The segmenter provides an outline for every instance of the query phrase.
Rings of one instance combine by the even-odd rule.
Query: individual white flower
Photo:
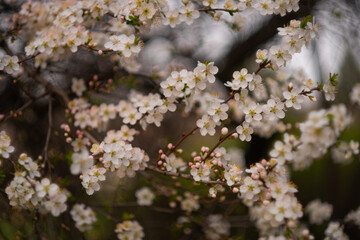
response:
[[[144,2],[139,9],[140,14],[139,15],[139,19],[140,21],[144,21],[150,19],[152,19],[155,14],[156,14],[157,10],[154,4],[154,3],[150,2]]]
[[[70,170],[71,174],[76,175],[85,171],[92,167],[94,163],[94,160],[92,156],[90,156],[88,151],[86,150],[84,150],[78,153],[74,153],[72,156],[72,163],[70,167]]]
[[[257,103],[253,102],[251,102],[248,104],[249,105],[244,107],[243,111],[245,115],[245,121],[249,123],[253,122],[254,121],[260,121],[262,118],[262,114],[261,116],[262,111],[262,107]]]
[[[170,155],[165,158],[166,163],[166,170],[170,172],[177,172],[178,170],[183,171],[186,166],[186,164],[182,158],[176,156],[175,154],[171,153]]]
[[[283,109],[284,109],[284,104],[278,99],[269,99],[267,102],[267,104],[263,105],[263,112],[271,119],[269,120],[274,120],[278,118],[281,119],[285,117],[285,113]]]
[[[291,90],[290,90],[283,92],[283,95],[286,100],[285,104],[287,108],[293,107],[296,109],[301,109],[301,104],[304,100],[304,96],[302,95],[300,95],[300,91],[294,87],[292,87]]]
[[[215,132],[216,122],[209,117],[209,115],[204,115],[201,119],[197,120],[196,125],[200,128],[200,132],[202,136],[204,136],[208,134],[212,136],[214,135],[216,131]]]
[[[256,63],[260,64],[264,62],[266,59],[267,61],[268,55],[268,50],[264,49],[266,50],[263,50],[259,49],[258,51],[257,49],[256,56]]]
[[[56,184],[49,182],[51,181],[47,178],[43,178],[40,183],[39,181],[35,186],[37,194],[40,198],[42,198],[46,195],[52,196],[56,194],[59,190],[58,184],[57,186]]]
[[[194,72],[200,72],[204,74],[206,78],[210,83],[214,83],[215,81],[216,80],[214,75],[218,73],[218,67],[214,66],[214,62],[208,62],[202,63],[198,61],[198,65],[197,66],[194,70]]]
[[[171,28],[173,28],[178,24],[180,23],[179,14],[180,13],[176,10],[171,11],[165,12],[165,16],[166,16],[163,20],[163,24],[166,25],[170,25]]]
[[[82,79],[73,78],[72,81],[72,86],[71,88],[74,93],[77,93],[75,94],[79,97],[82,96],[83,92],[86,90],[86,86],[84,80]]]
[[[56,194],[52,195],[49,196],[49,200],[45,201],[44,205],[46,210],[50,212],[51,212],[52,215],[56,217],[60,215],[61,213],[66,211],[67,207],[66,203],[67,197],[65,193],[62,192],[64,191],[58,191]]]
[[[217,101],[212,104],[207,112],[212,118],[215,122],[219,122],[221,120],[225,120],[229,117],[228,116],[227,112],[229,108],[228,104],[221,104],[221,103]]]
[[[75,140],[71,142],[71,144],[73,148],[74,152],[78,152],[84,150],[86,150],[86,147],[90,145],[90,142],[88,138],[84,137],[85,138],[79,138],[73,139]]]
[[[248,73],[248,69],[244,68],[239,71],[235,71],[233,74],[233,80],[230,82],[228,82],[224,85],[230,87],[231,87],[232,90],[239,90],[240,88],[244,88],[243,89],[247,87],[250,81],[251,82],[253,79],[253,75]]]
[[[10,153],[14,152],[15,148],[14,147],[9,144],[11,144],[11,140],[9,136],[7,135],[5,131],[1,131],[0,134],[0,155],[4,158],[9,158],[10,154]]]
[[[277,46],[272,46],[269,51],[270,52],[269,57],[271,61],[272,66],[276,68],[282,67],[286,65],[287,61],[290,61],[292,57],[288,52],[288,51]]]
[[[99,113],[102,121],[105,122],[106,122],[112,119],[115,119],[117,112],[116,113],[116,108],[114,104],[109,104],[102,103],[99,107]]]
[[[137,203],[142,206],[148,206],[152,205],[153,201],[155,197],[155,195],[148,187],[144,187],[138,190],[137,190],[135,194],[137,199]]]
[[[274,5],[273,1],[269,0],[261,0],[257,2],[252,6],[259,11],[261,15],[266,15],[275,13],[274,12]]]
[[[244,180],[244,181],[243,185],[240,186],[240,190],[242,198],[248,199],[251,200],[256,194],[260,193],[260,189],[258,185],[258,182],[254,180],[250,177],[246,177]]]
[[[185,197],[182,201],[181,199],[181,209],[189,213],[193,211],[195,211],[199,209],[200,207],[198,200],[199,197],[197,195],[193,195],[189,192],[185,192]]]
[[[245,122],[243,122],[242,125],[237,126],[236,131],[239,135],[239,139],[242,141],[247,141],[248,143],[251,139],[251,135],[253,132],[253,130],[249,123]]]
[[[358,83],[354,85],[352,90],[351,91],[350,95],[350,99],[352,103],[360,105],[360,83]]]
[[[289,161],[293,160],[292,147],[291,145],[285,144],[281,141],[276,141],[274,145],[274,149],[270,151],[270,156],[277,159],[278,163],[281,164],[281,165],[285,163],[285,161]]]
[[[336,88],[330,81],[327,81],[324,83],[323,90],[325,94],[325,99],[328,101],[334,101],[335,99],[335,94],[337,93],[337,89]]]
[[[180,19],[182,22],[186,22],[186,24],[191,25],[195,19],[199,18],[200,14],[199,11],[195,10],[195,7],[193,3],[190,2],[185,6],[180,7],[179,12],[181,13],[180,18]]]
[[[195,182],[196,181],[207,181],[210,179],[210,175],[211,165],[208,163],[199,163],[195,165],[194,166],[190,171],[190,175],[191,174]]]
[[[18,62],[19,61],[17,56],[13,56],[5,55],[0,60],[0,70],[5,70],[7,74],[12,74],[17,72],[20,70],[20,66]]]

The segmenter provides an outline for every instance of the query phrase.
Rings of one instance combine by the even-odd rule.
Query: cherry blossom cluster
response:
[[[106,179],[106,175],[105,177],[106,169],[102,167],[92,166],[91,168],[85,171],[84,172],[80,177],[82,185],[86,190],[86,192],[88,195],[92,195],[95,191],[99,191],[100,190],[100,186],[99,182],[107,180]]]
[[[92,229],[92,224],[96,222],[97,220],[95,213],[90,207],[87,207],[83,204],[74,204],[70,212],[72,218],[75,222],[75,226],[82,232]]]
[[[255,221],[256,225],[262,234],[267,235],[270,233],[284,234],[284,226],[290,221],[296,221],[303,216],[302,206],[294,195],[297,190],[293,184],[289,182],[287,174],[287,169],[278,163],[274,158],[269,161],[263,160],[245,171],[252,176],[246,176],[240,188],[240,196],[244,203],[250,207],[250,217]]]
[[[248,8],[253,8],[260,12],[261,15],[275,14],[279,14],[282,16],[286,15],[287,12],[295,11],[295,12],[299,10],[299,6],[298,4],[299,0],[275,0],[277,1],[269,0],[262,0],[250,1],[242,0],[238,1],[228,0],[224,2],[224,7],[229,10],[234,12],[238,11],[242,11]],[[204,0],[203,3],[204,6],[214,7],[214,4],[216,4],[217,0]]]
[[[353,222],[359,229],[360,227],[360,207],[359,207],[355,210],[351,211],[346,215],[345,220],[345,221],[349,222]]]
[[[330,218],[333,210],[333,206],[330,204],[325,202],[321,202],[319,199],[315,199],[308,204],[305,209],[305,212],[309,214],[310,223],[313,224],[322,224],[322,223]]]
[[[114,35],[110,36],[110,37],[109,41],[104,44],[104,47],[108,49],[112,50],[125,57],[128,58],[139,53],[141,49],[139,39],[134,36],[136,35],[132,35],[128,36],[124,34],[118,36]]]
[[[117,224],[115,231],[119,240],[124,240],[128,239],[139,240],[143,239],[145,235],[144,236],[143,227],[135,220],[126,220],[122,222]]]
[[[347,240],[349,239],[347,235],[343,232],[343,226],[341,226],[339,222],[330,222],[328,226],[325,231],[326,238],[325,236],[324,240],[330,240],[334,239],[343,240]]]
[[[70,193],[65,189],[60,188],[57,184],[53,183],[47,178],[42,178],[38,163],[42,159],[35,161],[25,153],[21,153],[16,164],[9,156],[9,153],[14,151],[14,147],[10,146],[10,138],[3,130],[0,134],[0,140],[3,146],[2,148],[5,153],[3,155],[13,163],[16,171],[12,180],[5,190],[6,193],[10,201],[10,205],[17,208],[32,210],[36,209],[42,213],[50,213],[54,216],[58,216],[63,212],[67,210],[67,206],[66,202]]]
[[[72,78],[70,101],[64,100],[67,105],[66,116],[70,123],[61,125],[67,143],[71,144],[70,169],[71,174],[78,175],[87,194],[92,195],[101,188],[100,183],[106,180],[108,172],[116,172],[119,178],[134,177],[137,171],[151,171],[192,182],[195,187],[202,183],[208,186],[208,193],[192,193],[179,180],[171,187],[155,183],[151,187],[142,187],[135,192],[137,204],[141,206],[152,206],[158,193],[168,197],[171,210],[177,207],[190,217],[201,213],[202,200],[208,196],[213,201],[225,202],[227,190],[238,201],[249,207],[250,218],[260,231],[261,239],[285,240],[290,234],[293,239],[314,239],[305,225],[300,224],[300,218],[307,212],[311,224],[320,224],[330,219],[333,210],[331,205],[317,199],[309,203],[304,210],[295,195],[297,188],[290,180],[288,164],[297,170],[309,167],[315,159],[322,157],[330,150],[335,162],[346,163],[359,154],[359,141],[340,141],[341,134],[352,121],[344,104],[334,105],[328,109],[311,111],[306,121],[292,125],[283,123],[287,111],[293,109],[300,110],[307,100],[316,101],[315,91],[323,91],[327,101],[334,101],[338,74],[332,74],[321,84],[313,81],[300,72],[287,76],[279,70],[316,37],[319,27],[311,17],[305,17],[303,21],[293,20],[286,26],[277,29],[282,42],[267,49],[259,49],[256,54],[256,62],[260,67],[252,73],[246,67],[235,71],[225,85],[231,93],[224,99],[208,87],[215,82],[218,69],[213,62],[198,62],[193,70],[176,67],[158,77],[148,76],[158,88],[148,94],[132,91],[118,102],[95,104],[89,96],[96,87],[97,75],[88,84],[84,79]],[[28,41],[25,50],[26,58],[22,60],[10,53],[0,58],[0,69],[9,75],[20,72],[20,65],[28,60],[35,59],[35,68],[44,67],[51,61],[60,61],[83,49],[94,52],[103,57],[111,55],[110,61],[114,62],[127,72],[137,72],[140,68],[137,58],[144,44],[140,34],[161,23],[173,28],[182,22],[191,25],[201,12],[208,14],[215,20],[222,20],[236,28],[243,24],[245,18],[240,14],[247,9],[255,9],[263,15],[274,14],[284,15],[299,9],[299,0],[225,0],[223,9],[217,6],[217,0],[206,0],[195,2],[182,0],[177,9],[170,9],[166,1],[152,0],[80,0],[29,2],[22,4],[19,21],[15,26],[24,29],[25,34],[34,31],[34,38],[25,37]],[[11,206],[58,216],[68,209],[67,200],[71,194],[51,180],[52,167],[46,151],[44,156],[34,160],[25,153],[21,154],[16,162],[9,156],[14,150],[9,137],[3,130],[0,134],[0,156],[13,164],[15,176],[5,190]],[[180,109],[187,113],[195,109],[197,116],[196,124],[189,134],[184,133],[176,144],[168,143],[167,151],[159,150],[157,158],[152,161],[145,151],[132,143],[136,135],[150,124],[160,127],[167,112],[174,112]],[[283,132],[283,138],[276,141],[269,153],[270,157],[246,168],[243,153],[219,146],[226,140],[233,139],[250,142],[254,133],[267,138],[276,132]],[[212,214],[202,217],[204,221],[200,224],[207,238],[213,240],[222,239],[230,236],[230,224],[223,215]],[[216,127],[221,127],[219,141],[211,148],[206,146],[186,156],[177,146],[198,129],[202,136],[217,134]],[[97,219],[94,211],[84,204],[74,204],[70,212],[76,227],[83,232],[91,229]],[[136,220],[124,219],[115,229],[118,239],[144,239],[143,227]],[[348,239],[339,222],[331,222],[325,231],[326,239]],[[360,104],[360,85],[356,84],[349,96],[352,104]],[[360,209],[347,214],[346,220],[360,226]],[[277,72],[276,77],[263,78],[259,73],[262,69],[270,69]],[[120,129],[108,129],[109,123],[119,117],[122,123]],[[90,134],[96,130],[104,133],[100,142]],[[226,12],[233,16],[232,21],[222,17],[221,12]],[[51,81],[43,85],[53,96]],[[233,121],[237,124],[231,132],[226,126]],[[178,221],[183,223],[194,220],[187,216]],[[105,26],[98,31],[97,25]]]
[[[351,140],[349,143],[342,141],[338,142],[335,147],[332,148],[332,157],[335,163],[350,163],[353,157],[358,155],[359,153],[359,142],[353,141],[355,140]]]
[[[192,154],[193,158],[193,162],[188,162],[191,169],[190,173],[195,181],[204,181],[215,180],[226,181],[226,184],[231,187],[240,183],[242,179],[242,170],[232,161],[232,157],[236,158],[236,155],[232,155],[227,153],[226,149],[222,147],[214,149],[214,150],[211,154],[208,147],[202,147],[199,156],[195,152]],[[222,190],[217,187],[211,189],[209,194],[213,197],[215,197],[218,190]]]
[[[229,222],[225,220],[223,216],[219,214],[214,214],[216,215],[209,215],[206,220],[206,225],[204,225],[204,231],[208,240],[219,240],[230,235],[230,224]]]
[[[10,182],[9,186],[5,190],[7,195],[10,201],[10,205],[14,207],[26,209],[31,210],[36,209],[43,213],[50,213],[54,216],[59,216],[63,212],[67,210],[66,202],[69,194],[66,189],[62,189],[56,184],[51,182],[48,178],[44,178],[40,180],[34,179],[27,175],[27,172],[16,172],[14,179]]]
[[[91,166],[89,161],[93,161],[92,158],[95,157],[99,159],[99,162],[103,167],[99,165],[94,165],[82,172],[80,176],[82,180],[82,184],[88,194],[91,195],[96,191],[100,190],[99,182],[105,180],[106,178],[104,174],[109,170],[113,171],[117,170],[117,175],[121,178],[126,176],[130,177],[134,177],[136,171],[143,170],[146,168],[149,158],[145,152],[139,148],[135,147],[132,147],[132,145],[122,140],[117,141],[108,143],[104,142],[98,144],[96,143],[92,145],[91,151],[93,156],[88,156],[88,153],[84,153],[84,158],[86,162],[86,167]]]
[[[303,169],[308,167],[312,164],[313,160],[320,157],[326,153],[328,149],[336,144],[337,139],[342,131],[351,123],[351,120],[344,105],[340,104],[341,105],[334,105],[328,110],[323,109],[318,111],[314,111],[310,112],[307,120],[299,124],[299,129],[301,133],[300,137],[290,134],[284,134],[284,138],[283,141],[276,141],[273,150],[270,151],[270,156],[277,158],[279,164],[283,164],[286,162],[292,163],[294,169]],[[352,143],[353,148],[347,148],[351,157],[354,152],[358,152],[359,145],[354,142]]]

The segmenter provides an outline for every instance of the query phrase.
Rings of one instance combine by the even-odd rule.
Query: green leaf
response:
[[[309,15],[305,17],[304,18],[300,25],[301,28],[305,28],[306,27],[308,22],[312,22],[313,21],[313,17],[310,15]]]

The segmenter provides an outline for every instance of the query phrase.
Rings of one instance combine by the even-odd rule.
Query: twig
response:
[[[33,59],[41,53],[39,52],[35,54],[25,58],[18,61],[18,64],[20,64],[29,60]]]
[[[10,112],[4,119],[5,120],[0,121],[2,123],[6,122],[7,120],[11,119],[11,118],[16,116],[23,111],[28,107],[34,102],[39,99],[44,97],[49,94],[46,92],[42,94],[29,100],[22,106],[13,113]]]
[[[190,180],[194,180],[192,176],[188,174],[182,173],[170,172],[163,170],[160,169],[155,166],[152,166],[150,165],[146,168],[148,169],[159,173],[168,176],[177,177]],[[213,185],[218,184],[227,186],[227,183],[223,181],[217,180],[210,180],[208,181],[199,181],[197,182],[209,185]],[[237,185],[232,185],[232,187],[238,186],[241,184],[235,184]]]
[[[220,138],[220,139],[216,145],[208,152],[206,156],[202,161],[205,162],[211,155],[216,148],[227,139],[233,135],[236,131],[236,128],[229,133],[229,134],[222,138]]]
[[[48,172],[51,177],[51,164],[48,158],[48,148],[50,140],[52,127],[52,101],[51,94],[49,95],[48,108],[48,130],[47,132],[45,144],[43,152],[44,158],[44,164],[48,166]]]
[[[166,156],[168,156],[175,151],[178,146],[188,137],[194,133],[197,129],[200,129],[196,126],[187,133],[182,133],[182,137],[178,140],[172,148],[168,150],[168,153],[167,151]]]

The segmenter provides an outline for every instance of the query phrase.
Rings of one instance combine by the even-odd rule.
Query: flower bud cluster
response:
[[[270,161],[263,160],[245,171],[251,176],[245,177],[240,189],[240,197],[246,205],[250,207],[250,218],[255,221],[256,225],[263,234],[280,230],[280,226],[284,225],[289,220],[296,220],[303,216],[302,207],[294,195],[297,191],[293,184],[289,183],[288,174],[286,168],[283,166],[279,165],[275,159],[271,159]]]

